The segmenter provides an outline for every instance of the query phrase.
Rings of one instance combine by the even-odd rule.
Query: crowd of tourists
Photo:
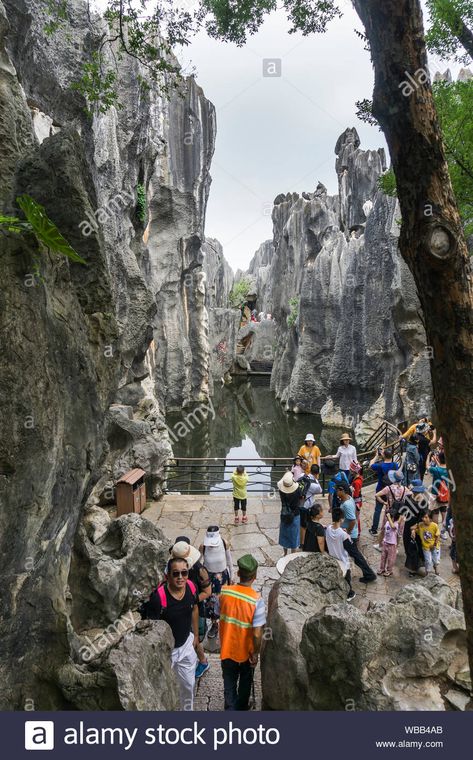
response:
[[[377,576],[392,577],[401,542],[404,549],[405,567],[410,577],[439,572],[442,539],[450,542],[449,550],[453,574],[459,571],[456,549],[455,528],[450,503],[453,482],[448,471],[442,437],[438,438],[432,423],[425,417],[407,429],[400,439],[399,453],[395,460],[393,446],[378,447],[370,460],[363,464],[358,461],[357,451],[348,434],[342,435],[336,455],[323,457],[313,435],[309,433],[293,462],[292,467],[277,484],[282,505],[279,540],[285,554],[298,551],[325,552],[337,559],[343,569],[348,586],[347,598],[351,601],[356,594],[351,585],[350,558],[361,571],[360,583],[375,583]],[[367,467],[376,480],[372,519],[369,533],[377,539],[373,546],[381,554],[379,568],[373,570],[360,550],[361,514],[363,507],[364,471]],[[331,522],[327,525],[322,524],[324,508],[316,499],[323,491],[320,481],[321,467],[328,480],[328,499]],[[432,478],[429,486],[424,483],[427,474]]]
[[[392,576],[401,543],[405,554],[405,567],[410,576],[439,573],[441,543],[449,537],[453,573],[458,572],[454,523],[450,506],[451,482],[442,442],[429,420],[423,419],[410,427],[401,438],[400,454],[395,459],[392,447],[378,448],[370,460],[361,464],[349,434],[342,435],[336,454],[323,457],[313,435],[308,433],[291,466],[277,484],[281,504],[279,542],[285,555],[299,551],[325,553],[337,560],[347,584],[347,600],[352,601],[356,595],[352,582],[352,560],[362,573],[359,582],[370,585],[379,576]],[[170,549],[170,557],[164,570],[165,580],[141,607],[143,618],[164,620],[170,625],[174,641],[171,660],[179,685],[181,710],[193,710],[196,682],[210,667],[201,641],[219,636],[225,710],[248,710],[254,685],[254,669],[258,661],[266,618],[264,600],[253,587],[259,564],[251,554],[238,558],[235,579],[231,549],[215,524],[207,528],[203,543],[199,548],[194,547],[187,536],[179,536]],[[367,467],[376,480],[370,536],[377,538],[374,548],[380,552],[379,568],[373,570],[360,549],[361,515],[368,507],[363,500],[364,471]],[[249,478],[242,464],[232,473],[234,525],[247,524],[247,487]],[[318,499],[324,492],[320,480],[322,468],[328,479],[328,514]],[[433,480],[429,486],[423,484],[427,472]]]
[[[188,536],[179,536],[170,549],[170,557],[164,570],[165,580],[141,607],[141,614],[144,619],[164,620],[169,624],[174,640],[171,661],[179,685],[180,709],[186,711],[194,710],[195,682],[210,668],[202,643],[205,636],[211,639],[219,636],[225,710],[248,710],[252,693],[254,697],[254,669],[258,662],[266,616],[264,601],[253,585],[257,577],[258,561],[248,553],[237,560],[237,576],[235,580],[231,552],[217,525],[208,526],[202,545],[198,549],[192,545]]]

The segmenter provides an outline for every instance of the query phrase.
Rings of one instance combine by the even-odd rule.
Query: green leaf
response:
[[[11,217],[0,215],[0,227],[4,227],[7,232],[19,234],[23,232],[31,232],[32,229],[30,224],[19,219],[15,217]]]
[[[15,224],[20,222],[20,219],[15,217],[11,217],[0,215],[0,224]]]
[[[61,254],[67,257],[72,261],[86,265],[85,260],[80,257],[63,236],[55,224],[49,219],[44,208],[39,204],[30,196],[25,194],[16,198],[18,205],[24,213],[37,239],[53,252]]]

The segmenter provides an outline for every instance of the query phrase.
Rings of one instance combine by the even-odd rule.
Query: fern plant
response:
[[[76,263],[86,265],[85,261],[71,246],[56,226],[47,215],[45,209],[29,195],[24,194],[16,198],[17,204],[24,214],[26,221],[16,217],[0,215],[0,229],[7,233],[18,234],[33,234],[39,244],[45,247],[51,252],[64,256]]]

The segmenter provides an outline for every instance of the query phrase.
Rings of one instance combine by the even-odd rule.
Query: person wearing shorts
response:
[[[242,523],[247,525],[247,491],[248,475],[245,471],[245,467],[240,464],[232,474],[231,478],[233,485],[233,491],[234,511],[235,515],[234,520],[234,525],[239,525],[239,511],[241,508],[242,514]]]
[[[412,529],[412,539],[418,534],[420,538],[424,557],[426,574],[430,572],[434,569],[435,574],[439,576],[440,548],[440,530],[438,524],[433,522],[430,511],[422,517],[422,521],[416,527]]]

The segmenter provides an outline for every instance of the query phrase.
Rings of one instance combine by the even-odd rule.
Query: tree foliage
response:
[[[473,0],[427,0],[427,6],[429,11],[431,26],[425,37],[430,50],[445,59],[453,58],[462,63],[468,63],[473,56]]]
[[[205,23],[208,34],[215,38],[233,42],[241,46],[246,42],[248,36],[256,33],[263,22],[266,15],[277,9],[284,9],[289,22],[289,33],[301,32],[305,35],[325,32],[330,21],[343,15],[335,0],[283,0],[279,2],[275,0],[201,0],[201,9],[199,20]]]
[[[466,81],[449,82],[443,81],[434,84],[434,95],[439,118],[442,130],[452,184],[461,216],[465,227],[465,235],[473,235],[473,122],[472,118],[473,110],[473,79]]]
[[[156,0],[153,10],[149,10],[147,0],[108,0],[104,16],[109,31],[104,33],[90,59],[84,63],[81,79],[71,85],[86,98],[88,115],[106,112],[112,106],[119,107],[118,86],[119,62],[126,56],[137,61],[148,80],[164,94],[178,88],[182,82],[181,68],[173,53],[174,45],[186,46],[200,25],[200,15],[178,7],[170,0]],[[46,9],[49,15],[45,30],[50,35],[61,34],[69,20],[70,9],[69,0],[47,0]],[[138,79],[141,85],[145,79],[140,73]]]
[[[243,278],[234,284],[229,296],[230,305],[234,308],[241,308],[246,301],[251,285],[251,281],[247,278]]]
[[[293,297],[289,300],[290,312],[287,318],[287,325],[291,328],[295,326],[298,320],[299,316],[299,307],[300,301],[299,297]]]
[[[473,112],[473,78],[465,81],[450,82],[445,80],[433,83],[433,92],[445,147],[453,189],[464,226],[466,236],[473,236],[473,122],[471,116]],[[397,191],[394,171],[390,170],[379,178],[379,186],[387,195],[395,197]],[[372,105],[367,101],[363,101],[367,104],[366,111],[373,120]],[[361,119],[366,120],[360,108],[359,113]]]

